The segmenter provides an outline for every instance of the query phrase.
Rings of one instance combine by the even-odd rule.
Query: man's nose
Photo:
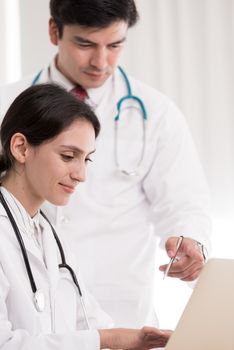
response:
[[[91,65],[93,66],[99,70],[104,70],[107,66],[107,49],[105,48],[100,48],[96,50],[95,50],[91,59]]]

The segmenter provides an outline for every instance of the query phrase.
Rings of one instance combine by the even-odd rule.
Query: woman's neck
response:
[[[1,182],[1,185],[9,191],[22,205],[31,217],[34,217],[35,215],[38,211],[42,203],[42,201],[35,197],[28,187],[29,186],[26,186],[22,180],[22,178],[18,176],[14,176],[14,174],[9,174],[3,178]]]

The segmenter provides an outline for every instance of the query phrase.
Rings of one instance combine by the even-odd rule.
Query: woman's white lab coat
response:
[[[42,236],[44,255],[38,247],[30,234],[30,226],[26,219],[23,226],[19,215],[17,223],[21,231],[32,270],[37,287],[45,293],[46,299],[45,311],[37,312],[34,304],[32,292],[19,245],[9,220],[2,205],[0,203],[0,221],[1,233],[0,256],[0,349],[5,350],[51,350],[72,350],[83,349],[92,350],[100,349],[100,342],[97,328],[107,328],[110,324],[110,319],[101,309],[84,287],[78,274],[78,279],[82,289],[89,320],[93,330],[86,330],[83,313],[79,303],[79,297],[75,286],[66,270],[58,270],[60,259],[57,246],[51,230],[44,218],[40,217],[40,223],[43,228]],[[74,268],[74,262],[65,248],[66,259]],[[25,232],[25,225],[28,232]]]
[[[115,117],[117,113],[117,103],[127,92],[126,83],[117,68],[113,75],[99,88],[88,89],[91,104],[101,123],[101,133],[98,138],[93,162],[88,170],[86,183],[80,185],[66,207],[56,208],[50,205],[46,209],[47,214],[57,226],[64,239],[68,239],[72,245],[73,251],[82,270],[85,282],[104,309],[114,319],[116,326],[135,327],[157,324],[154,308],[155,288],[155,271],[156,239],[159,237],[161,248],[168,237],[182,235],[201,241],[208,249],[210,244],[209,198],[206,183],[194,145],[184,118],[172,101],[154,89],[134,79],[129,77],[132,93],[143,101],[148,117],[146,129],[146,152],[137,176],[125,176],[117,170],[115,155]],[[125,109],[120,118],[118,140],[118,158],[122,166],[130,170],[136,166],[142,152],[142,117],[137,111],[139,106],[132,101],[124,103]],[[16,95],[32,83],[35,76],[2,89],[0,103],[2,112]],[[73,86],[57,71],[52,62],[49,69],[43,70],[38,83],[53,81],[63,86],[69,91]]]

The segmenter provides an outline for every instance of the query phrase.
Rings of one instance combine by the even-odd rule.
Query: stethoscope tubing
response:
[[[25,245],[21,235],[19,229],[11,212],[9,208],[1,191],[0,192],[0,199],[5,210],[8,216],[15,233],[17,239],[21,249],[22,254],[27,272],[32,290],[34,294],[36,293],[37,289],[37,288],[33,275],[30,265],[28,257],[26,251]]]
[[[123,174],[131,177],[134,176],[134,177],[139,175],[139,170],[142,163],[145,155],[146,145],[146,123],[148,118],[145,106],[141,98],[132,94],[132,90],[131,87],[130,82],[127,75],[123,69],[119,65],[118,67],[125,81],[127,89],[127,95],[122,97],[117,104],[117,114],[114,119],[115,123],[114,133],[115,131],[114,144],[115,162],[119,171]],[[122,105],[127,101],[131,101],[130,100],[135,102],[139,105],[142,116],[143,140],[140,157],[134,169],[130,170],[125,169],[121,166],[119,158],[118,149],[118,133],[121,110]]]

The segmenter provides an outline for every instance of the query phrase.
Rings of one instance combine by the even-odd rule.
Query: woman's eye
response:
[[[90,158],[86,158],[85,160],[86,164],[88,162],[92,162],[94,161]]]
[[[61,154],[62,159],[65,161],[70,161],[74,159],[74,156],[71,155]]]

